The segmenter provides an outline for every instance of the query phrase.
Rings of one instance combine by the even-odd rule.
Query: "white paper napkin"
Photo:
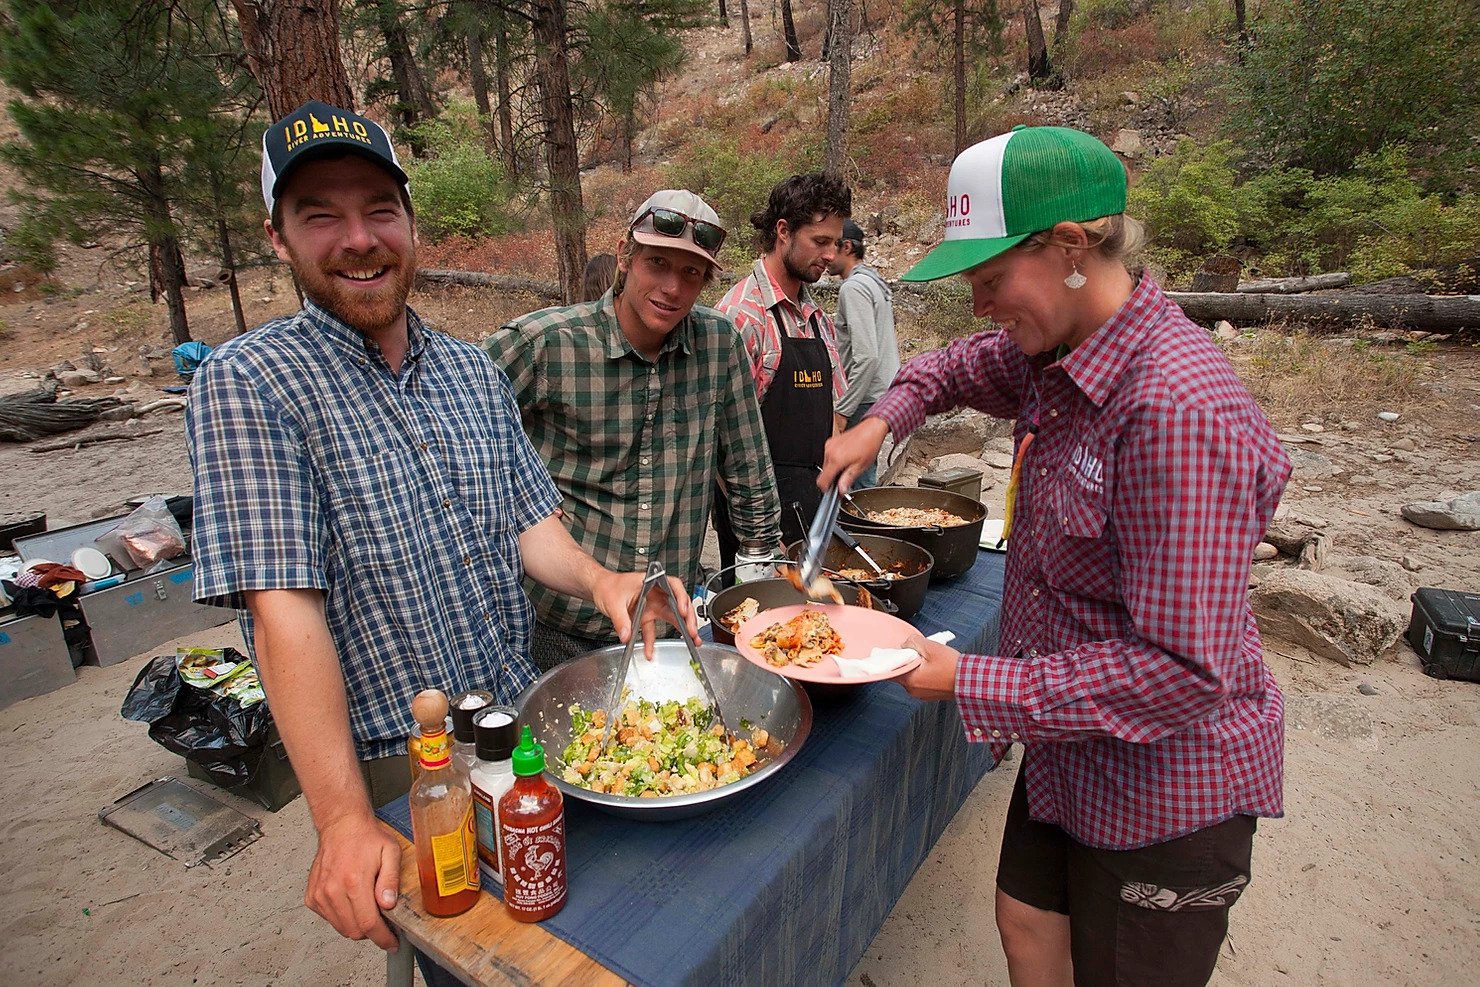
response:
[[[849,659],[834,655],[833,659],[842,678],[860,678],[880,675],[904,666],[915,660],[920,655],[912,648],[887,648],[875,647],[868,656],[858,659]],[[927,638],[940,643],[948,643],[956,637],[951,631],[942,631]]]

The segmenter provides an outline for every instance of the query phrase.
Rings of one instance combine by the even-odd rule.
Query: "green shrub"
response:
[[[720,134],[695,135],[671,167],[668,179],[670,187],[694,190],[716,211],[731,234],[724,248],[726,263],[742,262],[747,265],[753,257],[750,238],[740,234],[751,229],[748,216],[765,206],[771,190],[777,183],[794,174],[818,170],[822,160],[821,134],[808,134],[798,143],[787,143],[775,152],[743,144],[744,139]]]
[[[1145,222],[1160,262],[1172,271],[1212,253],[1228,250],[1245,227],[1246,211],[1234,163],[1235,148],[1227,141],[1200,146],[1189,140],[1180,141],[1173,154],[1154,163],[1130,192],[1128,211]]]
[[[483,128],[471,104],[453,103],[439,116],[416,126],[416,139],[426,148],[427,158],[405,162],[420,234],[433,242],[453,235],[476,236],[497,235],[515,229],[514,202],[517,190],[483,142]]]
[[[1480,18],[1472,0],[1284,0],[1266,5],[1251,25],[1254,41],[1244,53],[1242,65],[1230,66],[1228,134],[1272,163],[1304,167],[1322,175],[1339,174],[1352,166],[1360,155],[1390,143],[1411,142],[1426,154],[1458,166],[1474,162],[1473,122],[1480,117],[1480,91],[1473,82],[1480,69]]]

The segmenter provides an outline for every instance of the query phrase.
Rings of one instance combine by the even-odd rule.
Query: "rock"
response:
[[[1373,696],[1378,694],[1378,690],[1369,683],[1364,681],[1358,687],[1358,692],[1365,696]]]
[[[1011,454],[998,452],[984,452],[982,458],[986,464],[995,468],[1000,469],[1010,470],[1013,464],[1013,457]]]
[[[1480,491],[1474,491],[1443,502],[1438,501],[1416,502],[1404,505],[1401,509],[1402,517],[1416,525],[1437,530],[1480,531]]]
[[[117,407],[107,409],[101,412],[99,416],[102,420],[119,422],[126,421],[135,416],[135,410],[133,406],[129,404],[125,404]]]
[[[1381,421],[1393,423],[1398,421],[1400,417],[1399,413],[1387,411],[1378,412],[1377,416]]]
[[[1267,573],[1249,594],[1264,640],[1283,639],[1344,665],[1369,664],[1393,651],[1407,624],[1407,613],[1375,588],[1335,576],[1295,569],[1281,569]]]
[[[1423,567],[1421,563],[1409,556],[1405,555],[1399,559],[1399,563],[1403,568],[1409,572],[1418,573]]]
[[[1301,425],[1301,430],[1311,433],[1322,433],[1326,431],[1324,426],[1315,422],[1308,422]]]
[[[62,372],[56,376],[58,381],[62,386],[69,388],[76,388],[95,382],[96,377],[88,372],[76,370]]]
[[[1135,156],[1141,153],[1144,146],[1139,131],[1131,129],[1119,129],[1111,145],[1113,151],[1123,156]]]
[[[1011,435],[995,436],[988,440],[983,447],[983,453],[992,452],[1003,452],[1011,456],[1014,450],[1013,441]]]
[[[121,376],[111,376],[104,378],[103,382],[111,385],[123,383],[126,379]]]
[[[1392,455],[1380,453],[1373,453],[1370,458],[1375,462],[1380,464],[1391,462],[1395,459]]]
[[[1226,320],[1219,320],[1214,327],[1213,333],[1216,338],[1222,340],[1232,340],[1238,338],[1239,334],[1237,330],[1231,323]]]
[[[1277,557],[1279,553],[1278,547],[1268,542],[1261,542],[1255,547],[1252,558],[1256,561],[1265,561],[1273,559]]]
[[[1373,587],[1384,593],[1389,599],[1400,602],[1408,600],[1417,586],[1407,570],[1397,562],[1365,556],[1352,558],[1342,558],[1333,567],[1353,580]]]
[[[1401,451],[1417,451],[1417,443],[1412,437],[1403,437],[1393,442],[1390,448]]]
[[[1294,468],[1294,475],[1303,480],[1314,480],[1334,477],[1346,471],[1324,455],[1301,448],[1287,449]]]
[[[1319,570],[1324,567],[1329,548],[1329,537],[1317,530],[1329,523],[1319,519],[1291,518],[1287,517],[1274,520],[1265,533],[1264,541],[1274,545],[1283,553],[1295,557],[1299,568],[1309,570]]]

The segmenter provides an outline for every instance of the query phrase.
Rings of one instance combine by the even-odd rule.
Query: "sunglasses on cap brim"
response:
[[[651,218],[652,231],[661,235],[674,238],[682,238],[687,227],[693,227],[692,239],[695,244],[711,254],[717,253],[727,237],[727,231],[718,225],[666,208],[651,208],[638,218],[630,228],[637,230],[647,219]]]

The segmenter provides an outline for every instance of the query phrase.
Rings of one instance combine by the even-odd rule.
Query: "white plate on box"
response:
[[[1007,543],[1002,538],[1004,523],[1004,519],[988,519],[983,521],[982,529],[979,541],[979,547],[993,551],[1006,552]]]

